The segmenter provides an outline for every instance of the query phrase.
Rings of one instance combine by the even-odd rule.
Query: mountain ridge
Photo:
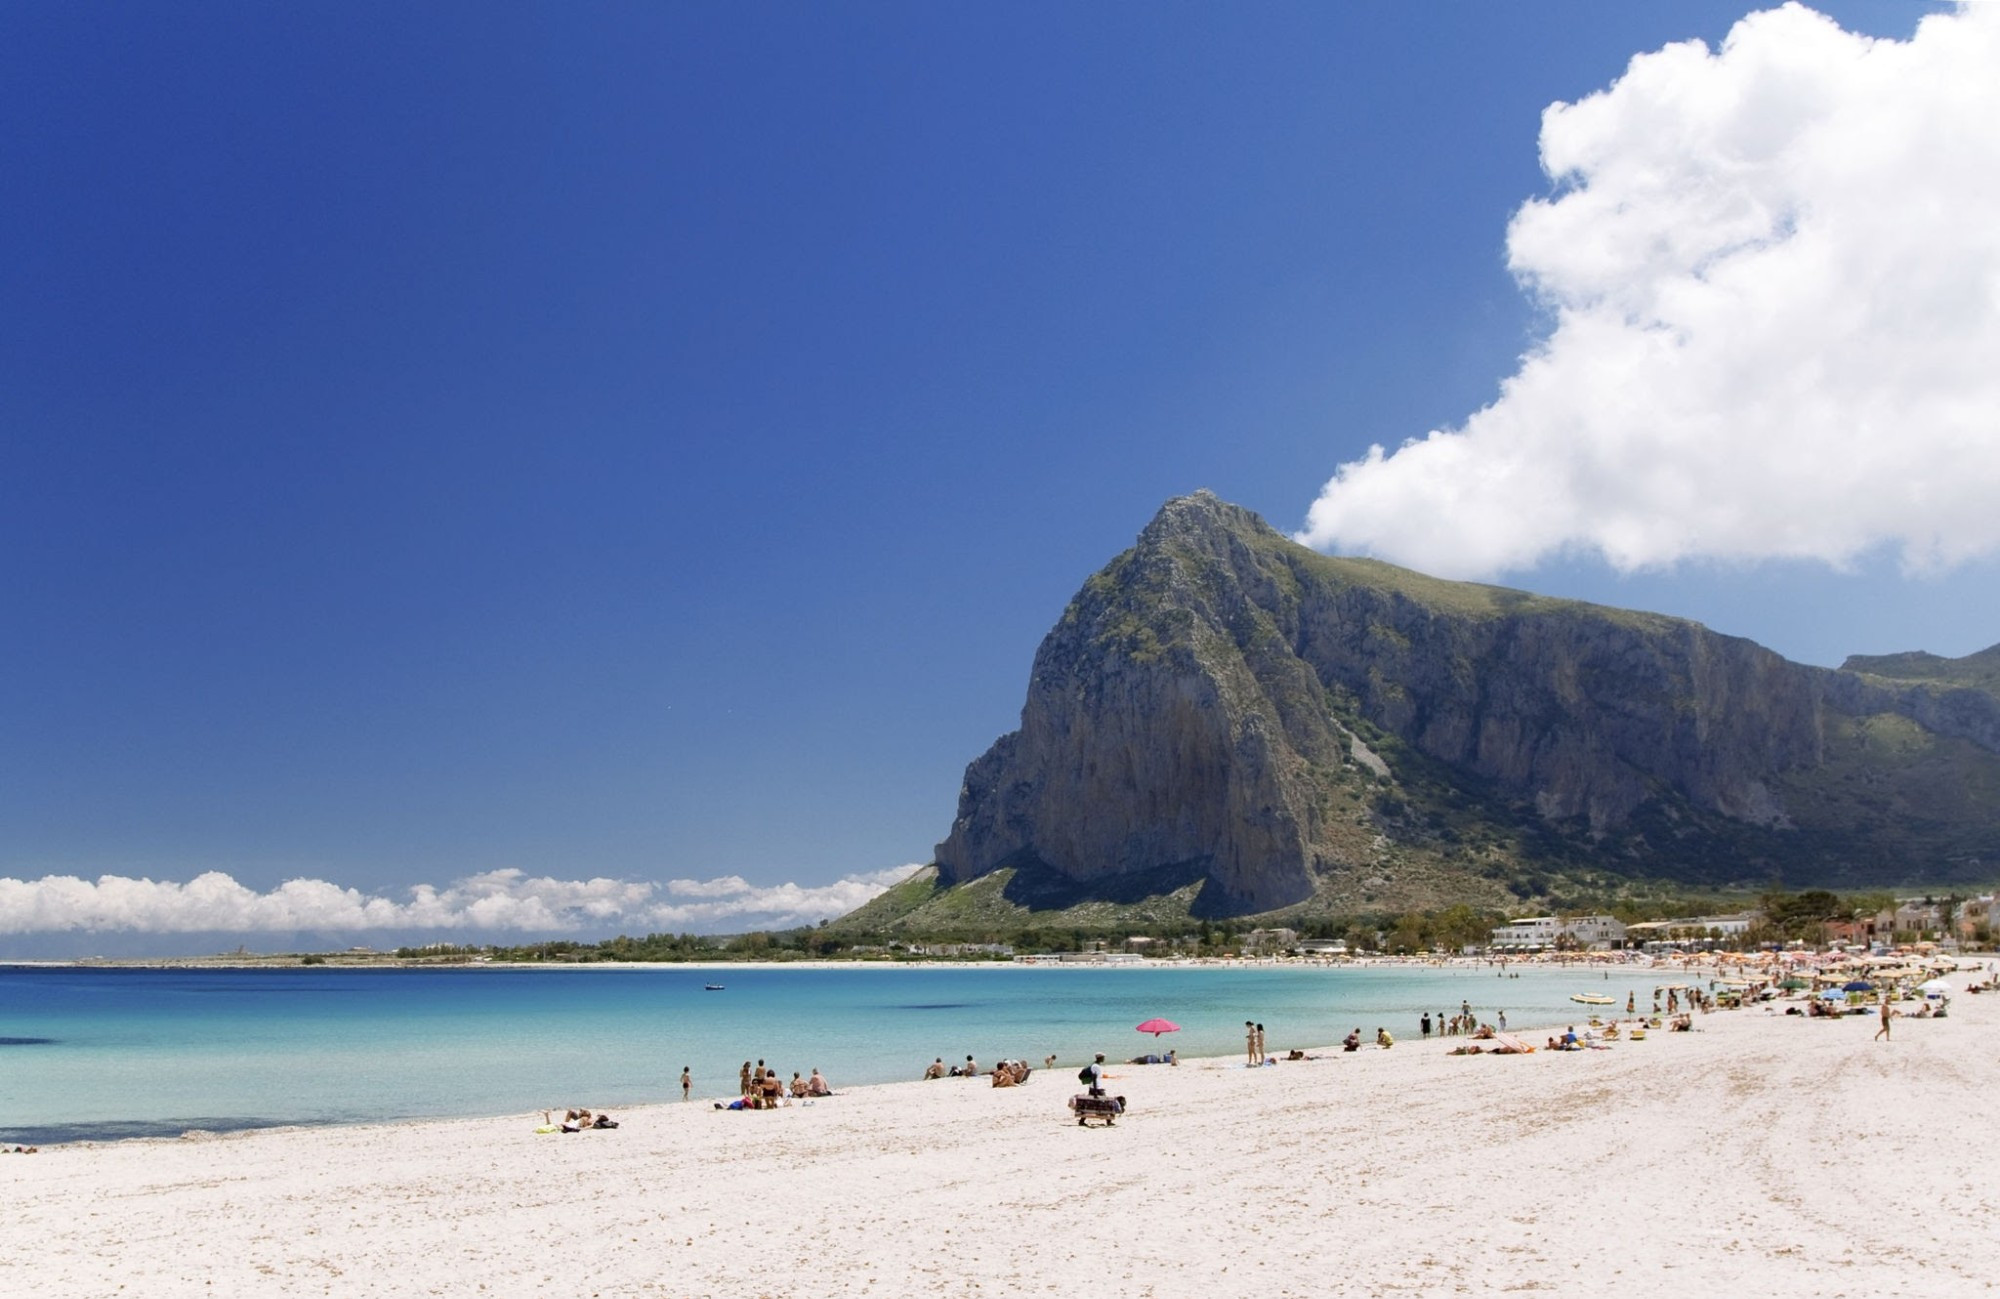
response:
[[[1679,618],[1430,577],[1376,560],[1319,555],[1283,537],[1253,513],[1204,491],[1169,500],[1128,549],[1086,580],[1037,651],[1020,725],[969,765],[951,831],[936,850],[937,888],[958,888],[1005,869],[1016,892],[1120,892],[1142,876],[1189,891],[1189,914],[1260,915],[1302,906],[1522,898],[1519,876],[1554,869],[1684,881],[1884,882],[1918,852],[1929,877],[1977,874],[2000,852],[1994,831],[2000,772],[2000,646],[1957,661],[1920,654],[1851,659],[1839,670],[1792,663],[1766,648]]]

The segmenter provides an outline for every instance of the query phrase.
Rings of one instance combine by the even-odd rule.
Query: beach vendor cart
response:
[[[1070,1110],[1076,1114],[1078,1126],[1088,1126],[1091,1120],[1098,1119],[1106,1126],[1113,1125],[1117,1117],[1125,1112],[1126,1104],[1124,1097],[1104,1095],[1092,1096],[1086,1093],[1080,1093],[1071,1097],[1068,1103]]]

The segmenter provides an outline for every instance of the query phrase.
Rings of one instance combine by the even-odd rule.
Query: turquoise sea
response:
[[[1265,1023],[1270,1051],[1326,1046],[1356,1027],[1415,1038],[1421,1013],[1454,1013],[1467,1000],[1487,1019],[1503,1008],[1514,1028],[1573,1021],[1583,1009],[1567,999],[1580,990],[1649,996],[1656,973],[1594,974],[1526,968],[1499,977],[1491,967],[850,967],[804,970],[773,966],[731,967],[201,970],[0,966],[0,1140],[10,1144],[177,1134],[189,1130],[507,1114],[555,1106],[613,1107],[677,1098],[681,1066],[692,1067],[697,1098],[732,1094],[742,1061],[764,1059],[786,1076],[820,1068],[836,1087],[916,1078],[931,1060],[1058,1057],[1072,1066],[1100,1050],[1116,1061],[1171,1046],[1187,1057],[1240,1053],[1244,1019]],[[1183,1028],[1156,1041],[1133,1027],[1160,1015]]]

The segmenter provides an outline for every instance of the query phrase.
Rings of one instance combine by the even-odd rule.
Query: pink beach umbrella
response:
[[[1164,1033],[1179,1031],[1179,1025],[1163,1018],[1152,1018],[1135,1027],[1137,1032],[1150,1033],[1156,1037]]]

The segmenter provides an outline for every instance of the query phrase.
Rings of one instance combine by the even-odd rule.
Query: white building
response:
[[[1606,949],[1623,942],[1626,936],[1626,926],[1614,917],[1607,915],[1593,915],[1569,920],[1564,927],[1565,933],[1580,947],[1591,949]]]
[[[1758,912],[1743,912],[1733,914],[1680,918],[1664,921],[1649,922],[1628,927],[1627,936],[1629,942],[1643,943],[1645,950],[1656,951],[1671,947],[1695,946],[1739,937],[1753,927],[1761,918]]]
[[[1541,950],[1553,946],[1561,931],[1562,920],[1554,915],[1513,920],[1491,931],[1491,946],[1494,950],[1505,951]]]
[[[1544,950],[1561,945],[1572,945],[1579,948],[1607,949],[1625,940],[1626,927],[1614,917],[1607,915],[1592,915],[1565,920],[1555,916],[1533,917],[1514,920],[1491,931],[1491,948],[1497,951],[1519,951]]]

